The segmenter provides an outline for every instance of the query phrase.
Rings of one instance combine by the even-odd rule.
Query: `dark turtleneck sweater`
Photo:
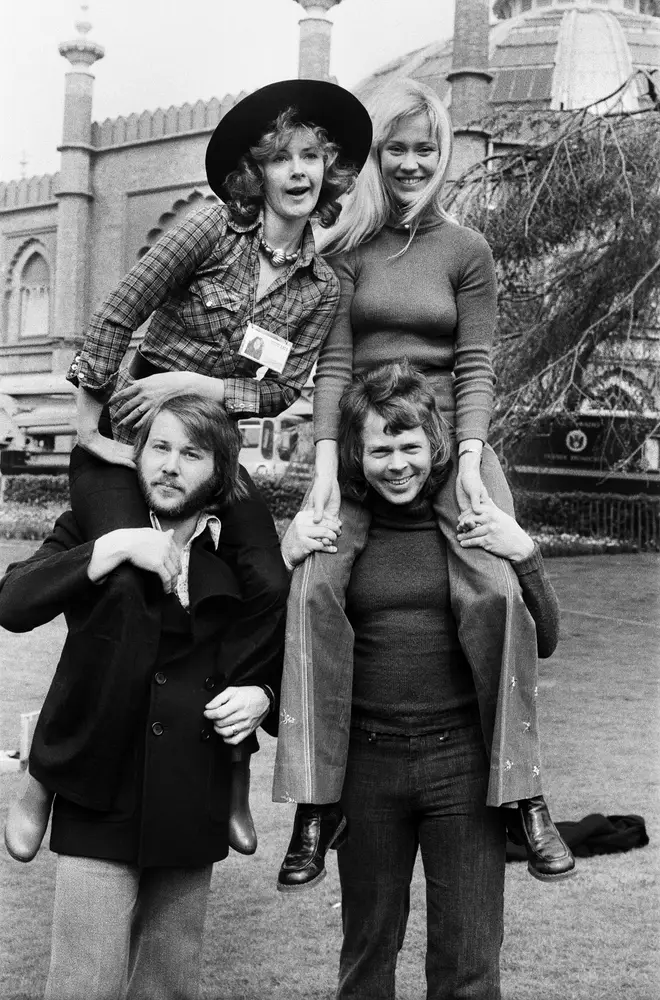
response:
[[[458,726],[474,720],[477,704],[471,670],[459,644],[456,624],[450,605],[446,542],[433,517],[430,501],[418,498],[410,505],[391,505],[372,490],[366,500],[373,513],[367,544],[354,566],[347,594],[347,613],[355,633],[353,697],[353,723],[364,728],[400,734],[421,734]],[[546,575],[540,551],[536,546],[530,556],[512,565],[521,584],[522,595],[536,625],[539,657],[549,657],[556,647],[559,630],[559,607],[556,594]]]
[[[369,498],[372,516],[367,545],[354,567],[347,595],[347,612],[355,633],[353,697],[353,721],[385,733],[420,734],[439,730],[448,716],[473,715],[477,700],[471,671],[459,644],[455,620],[450,608],[446,544],[434,518],[429,500],[417,500],[409,505],[392,505],[373,492]]]

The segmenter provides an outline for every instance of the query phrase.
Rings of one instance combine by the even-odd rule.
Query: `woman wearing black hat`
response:
[[[316,254],[309,220],[314,214],[322,227],[334,224],[341,209],[338,198],[352,188],[357,172],[368,156],[371,133],[370,117],[357,99],[342,88],[326,82],[293,80],[270,85],[245,98],[224,117],[213,134],[205,157],[209,185],[226,203],[207,206],[170,230],[138,261],[92,317],[86,340],[67,377],[79,387],[79,442],[87,452],[113,464],[132,466],[131,436],[163,393],[192,388],[222,403],[232,417],[276,415],[292,404],[301,392],[331,324],[338,298],[338,283],[331,269]],[[244,353],[245,337],[254,326],[263,327],[279,360],[264,373]],[[134,331],[151,316],[150,323],[131,366],[119,369]],[[99,432],[99,420],[104,403],[109,403],[113,438]]]
[[[336,311],[340,285],[331,268],[316,254],[310,219],[314,214],[322,227],[334,224],[341,209],[338,198],[350,189],[370,150],[371,121],[358,99],[339,86],[321,81],[292,80],[272,84],[248,96],[227,113],[215,130],[207,149],[206,168],[209,186],[225,202],[206,206],[171,229],[136,263],[94,314],[85,341],[67,376],[78,388],[78,442],[70,462],[71,505],[84,535],[91,540],[117,528],[150,525],[149,516],[136,481],[132,452],[133,435],[162,396],[191,388],[213,399],[234,418],[276,415],[295,402],[308,378]],[[222,541],[234,564],[246,595],[268,593],[268,583],[245,540],[251,510],[264,503],[243,469],[244,500],[222,512]],[[28,861],[37,851],[46,827],[51,796],[34,780],[30,795],[11,814],[5,838],[13,856]],[[257,845],[247,803],[249,755],[241,765],[244,782],[238,782],[229,843],[244,853],[252,853]],[[128,732],[127,716],[139,701],[146,682],[127,652],[124,697],[116,699],[116,677],[109,711],[121,712],[121,728]],[[145,617],[152,613],[145,592],[146,578],[126,568],[126,600],[142,602]],[[121,367],[134,333],[149,318],[150,324],[130,365]],[[269,365],[254,361],[248,347],[256,334],[267,341]],[[45,778],[50,761],[31,761]],[[77,801],[84,805],[84,790],[77,793]],[[175,591],[175,577],[164,588]]]

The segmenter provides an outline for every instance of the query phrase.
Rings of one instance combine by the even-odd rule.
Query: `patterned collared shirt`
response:
[[[176,584],[176,594],[183,608],[189,610],[190,601],[189,596],[189,569],[191,548],[194,540],[202,534],[208,526],[215,549],[217,550],[220,538],[221,528],[221,520],[215,515],[202,512],[199,516],[195,531],[180,553],[181,569]],[[159,532],[163,530],[155,513],[150,510],[150,516],[152,527]]]
[[[237,223],[224,205],[208,205],[171,229],[134,265],[93,316],[82,350],[66,378],[85,388],[100,401],[107,402],[115,391],[134,381],[125,367],[119,370],[134,331],[151,316],[140,350],[147,360],[165,371],[191,371],[225,380],[225,406],[234,418],[277,415],[298,399],[333,321],[339,297],[339,282],[330,266],[316,254],[312,229],[307,224],[298,260],[284,268],[260,300],[255,302],[259,270],[258,250],[262,232],[262,219],[250,225]],[[254,378],[260,364],[239,355],[240,344],[250,320],[289,341],[293,346],[282,374],[269,370],[262,380]],[[115,428],[118,440],[128,440],[122,428]]]

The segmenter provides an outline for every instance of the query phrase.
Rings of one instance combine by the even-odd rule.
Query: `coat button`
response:
[[[167,679],[165,675],[162,671],[155,672],[154,679],[157,685],[161,685],[165,684]]]
[[[206,690],[211,691],[216,687],[216,680],[212,677],[207,677],[204,682],[204,686]]]
[[[200,734],[200,739],[203,741],[207,741],[210,737],[211,733],[207,730],[202,730]]]
[[[159,736],[163,734],[164,730],[163,725],[159,722],[154,722],[151,727],[152,731],[155,736]]]

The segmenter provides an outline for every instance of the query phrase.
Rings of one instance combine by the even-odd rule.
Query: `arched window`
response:
[[[20,338],[29,337],[45,337],[49,333],[50,276],[49,269],[45,259],[39,252],[33,252],[26,261],[21,272],[19,282],[19,334]]]

